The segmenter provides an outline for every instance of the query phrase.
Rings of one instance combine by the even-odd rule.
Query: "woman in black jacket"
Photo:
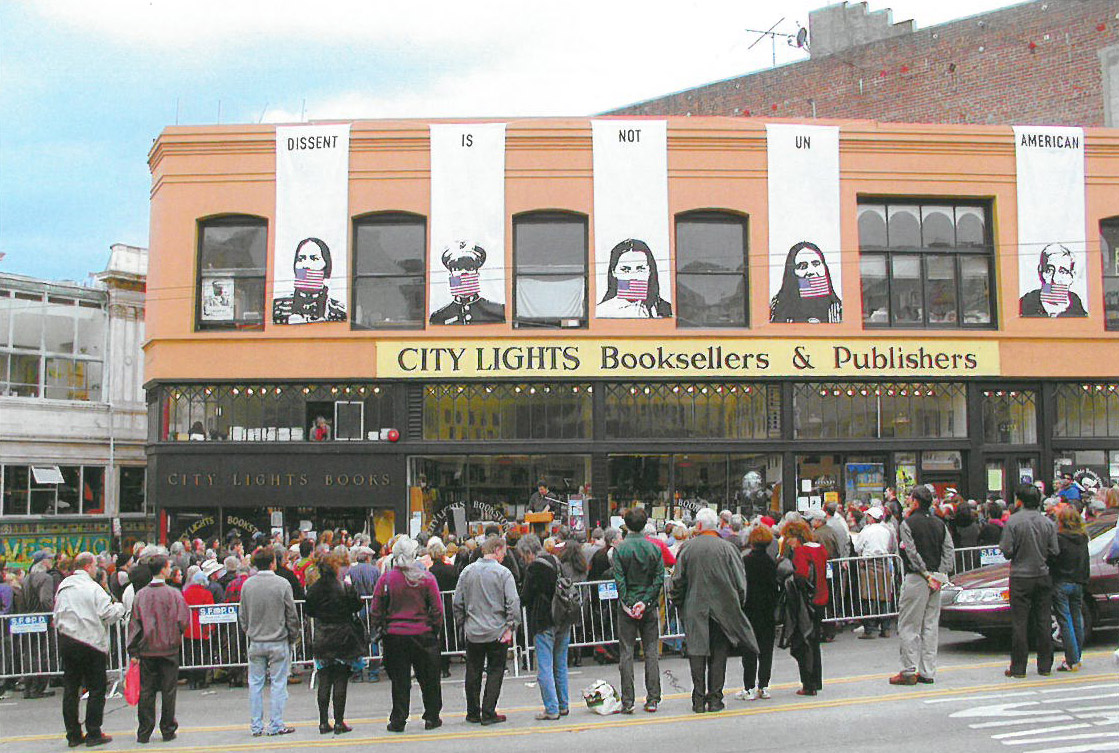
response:
[[[759,650],[757,655],[745,650],[742,657],[744,688],[737,696],[740,700],[757,700],[770,698],[768,687],[771,676],[773,653],[776,631],[775,611],[778,603],[779,587],[776,562],[767,551],[774,538],[771,529],[759,521],[751,530],[748,539],[749,551],[743,555],[747,583],[745,611],[757,639]]]
[[[314,633],[312,651],[318,676],[318,705],[320,717],[319,730],[321,734],[333,733],[338,736],[352,730],[344,721],[349,676],[356,671],[360,671],[367,641],[355,616],[362,606],[360,598],[351,586],[345,585],[338,579],[339,561],[332,555],[320,557],[317,565],[320,576],[306,591],[305,613],[314,619]],[[334,725],[329,724],[329,706],[332,694],[334,707]]]
[[[1049,564],[1054,586],[1054,605],[1064,649],[1065,658],[1057,671],[1074,672],[1080,668],[1081,650],[1085,641],[1082,607],[1084,587],[1089,583],[1090,571],[1087,534],[1082,518],[1073,505],[1062,505],[1057,514],[1059,554]]]

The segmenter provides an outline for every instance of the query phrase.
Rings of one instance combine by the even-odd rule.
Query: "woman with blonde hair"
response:
[[[1054,585],[1053,596],[1054,611],[1059,625],[1065,657],[1064,661],[1057,667],[1058,671],[1075,672],[1081,667],[1081,653],[1085,638],[1083,618],[1083,592],[1088,583],[1090,572],[1087,532],[1082,518],[1073,505],[1065,504],[1058,509],[1057,516],[1059,554],[1049,565]]]

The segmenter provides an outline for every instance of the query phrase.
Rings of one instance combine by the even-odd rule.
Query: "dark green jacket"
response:
[[[627,532],[622,544],[615,549],[613,559],[613,572],[621,602],[627,606],[631,607],[638,602],[644,602],[646,606],[655,610],[661,592],[664,586],[665,572],[661,551],[656,545],[646,539],[643,533]]]

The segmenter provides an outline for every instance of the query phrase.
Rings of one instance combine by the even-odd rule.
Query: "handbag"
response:
[[[134,659],[130,663],[125,675],[124,698],[129,705],[134,706],[138,704],[140,693],[140,670],[139,661]]]

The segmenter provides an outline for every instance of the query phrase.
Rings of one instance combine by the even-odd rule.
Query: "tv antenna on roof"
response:
[[[784,16],[766,30],[744,29],[749,33],[757,34],[758,36],[749,46],[747,50],[751,49],[765,38],[771,38],[772,64],[776,68],[776,37],[785,38],[788,45],[807,50],[808,46],[808,30],[797,23],[798,29],[796,34],[789,34],[773,30],[784,21]]]

